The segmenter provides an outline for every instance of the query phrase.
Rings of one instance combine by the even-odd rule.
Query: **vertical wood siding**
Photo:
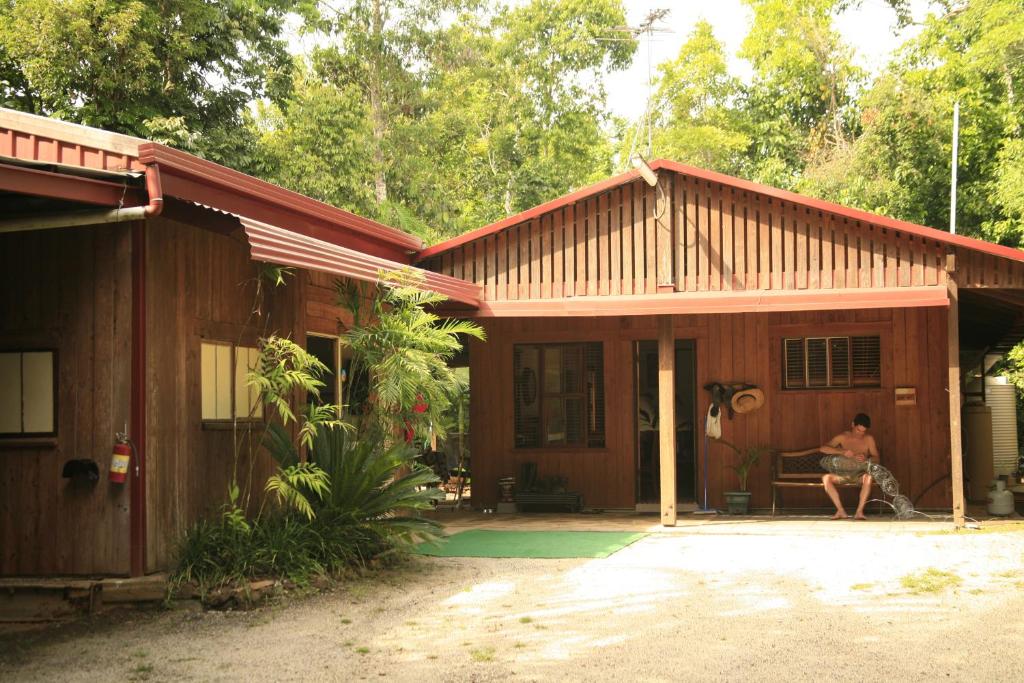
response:
[[[57,438],[0,441],[0,575],[37,575],[128,574],[129,485],[110,485],[106,479],[114,436],[129,421],[131,317],[130,224],[0,235],[0,320],[4,321],[0,349],[57,349]],[[94,484],[77,483],[60,477],[65,461],[83,458],[97,461],[101,480]]]
[[[461,276],[459,264],[472,262],[478,249],[483,260],[496,266],[474,277],[488,300],[536,299],[684,291],[805,290],[840,288],[888,288],[940,284],[945,281],[945,244],[698,178],[662,171],[658,188],[639,181],[617,187],[427,259],[422,265],[430,270]],[[1024,286],[1024,264],[959,249],[971,276],[965,286]]]
[[[820,444],[846,428],[857,411],[870,413],[885,466],[895,474],[903,491],[923,507],[950,506],[948,416],[946,392],[945,308],[793,313],[673,316],[676,339],[696,339],[696,358],[698,467],[702,466],[703,417],[709,405],[709,393],[699,388],[711,381],[749,382],[761,386],[767,395],[763,409],[722,421],[723,437],[740,446],[762,444],[781,449],[804,448]],[[471,342],[470,359],[474,399],[471,403],[474,503],[490,506],[496,502],[498,477],[517,475],[522,462],[536,462],[540,475],[565,475],[571,489],[582,492],[588,507],[629,508],[635,505],[635,465],[632,342],[656,337],[656,317],[634,316],[621,318],[482,319],[489,341]],[[514,344],[599,340],[604,348],[606,447],[602,449],[514,449],[512,353]],[[781,340],[783,336],[879,334],[882,348],[882,386],[876,389],[782,391]],[[731,450],[712,442],[709,460],[708,480],[711,505],[722,506],[722,491],[736,487]],[[755,508],[771,506],[770,465],[768,457],[753,469],[749,481]],[[825,507],[828,503],[823,491],[785,491],[785,505],[795,507]],[[915,407],[894,407],[895,386],[916,386],[918,401]]]

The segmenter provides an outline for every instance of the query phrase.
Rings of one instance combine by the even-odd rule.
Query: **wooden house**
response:
[[[673,523],[677,510],[722,505],[724,491],[737,489],[733,451],[704,435],[712,383],[757,386],[766,397],[762,408],[721,418],[722,438],[739,447],[761,445],[784,450],[814,447],[847,428],[856,413],[870,414],[884,464],[917,507],[962,510],[959,380],[993,350],[1005,350],[1024,335],[1020,324],[1024,295],[1024,252],[856,210],[661,159],[650,165],[652,186],[634,170],[419,252],[418,263],[433,271],[476,283],[483,290],[479,306],[459,313],[477,318],[489,335],[486,343],[471,342],[471,438],[475,502],[489,508],[496,502],[497,478],[518,475],[523,463],[535,463],[541,477],[563,477],[589,508],[660,508],[665,523]],[[753,506],[766,508],[772,500],[770,458],[764,458],[749,475]],[[786,493],[787,507],[824,507],[828,501],[821,489]]]
[[[342,361],[336,340],[341,312],[335,306],[334,279],[344,277],[376,281],[380,270],[407,266],[423,244],[415,237],[167,147],[122,135],[0,109],[0,552],[0,575],[137,575],[169,568],[176,542],[188,525],[222,506],[235,463],[236,437],[245,438],[232,418],[249,414],[253,402],[242,378],[261,334],[286,334],[324,359],[337,376]],[[118,432],[126,434],[133,448],[126,483],[112,483],[108,476]],[[473,306],[477,286],[426,272],[428,286]],[[259,260],[296,267],[286,286],[258,289]],[[238,475],[258,490],[273,465],[264,453],[248,467],[244,458]]]
[[[470,344],[474,505],[490,507],[497,501],[497,480],[531,461],[545,477],[564,477],[589,508],[659,508],[665,524],[706,496],[715,507],[732,487],[731,452],[704,438],[711,383],[755,385],[764,392],[764,406],[722,419],[722,437],[739,446],[762,444],[783,449],[821,444],[862,411],[871,415],[885,463],[917,506],[963,510],[959,437],[960,379],[988,354],[1020,339],[1024,283],[1023,252],[850,209],[671,162],[655,161],[653,186],[632,171],[428,249],[407,234],[159,144],[0,108],[0,575],[137,575],[169,568],[175,544],[189,524],[220,509],[235,465],[235,452],[254,400],[241,380],[261,333],[286,334],[328,362],[336,389],[343,362],[337,339],[343,313],[334,305],[336,277],[375,281],[382,269],[418,266],[428,287],[450,297],[449,313],[478,318],[489,340]],[[769,464],[762,461],[749,476],[754,507],[766,507],[771,496]],[[126,483],[110,481],[111,453],[122,433],[132,448]],[[291,266],[296,274],[282,287],[258,287],[265,263]],[[264,454],[242,464],[241,477],[258,485],[274,466]],[[788,495],[787,507],[822,506],[820,491]]]

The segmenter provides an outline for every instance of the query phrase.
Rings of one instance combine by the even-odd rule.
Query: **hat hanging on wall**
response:
[[[731,401],[731,405],[734,411],[741,414],[751,412],[761,407],[765,401],[765,397],[763,391],[758,388],[749,388],[736,391],[733,395]]]

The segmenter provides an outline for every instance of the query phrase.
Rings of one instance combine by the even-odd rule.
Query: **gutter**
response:
[[[0,234],[27,231],[127,222],[158,216],[162,213],[164,204],[159,168],[156,164],[146,165],[145,176],[146,188],[149,201],[145,206],[140,206],[92,211],[81,211],[26,217],[0,221]]]

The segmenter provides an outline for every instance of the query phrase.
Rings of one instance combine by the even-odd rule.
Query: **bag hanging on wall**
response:
[[[705,432],[709,438],[717,439],[721,437],[721,409],[712,403],[708,410],[705,427]]]

